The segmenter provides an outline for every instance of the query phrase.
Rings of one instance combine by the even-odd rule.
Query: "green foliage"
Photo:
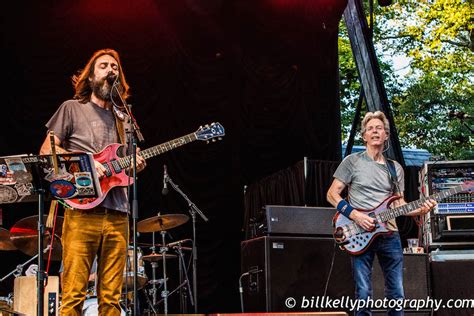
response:
[[[473,129],[473,120],[448,119],[448,112],[453,111],[461,111],[474,116],[473,44],[470,37],[473,31],[470,14],[471,10],[469,1],[457,0],[427,0],[423,1],[399,1],[388,7],[375,7],[374,41],[379,56],[386,55],[404,55],[410,59],[410,72],[404,78],[396,74],[389,59],[378,58],[402,147],[414,147],[426,149],[435,155],[444,156],[448,159],[474,159],[473,138],[469,128]],[[341,87],[342,139],[346,140],[352,123],[353,115],[361,84],[353,79],[357,72],[343,20],[341,23],[339,44]]]

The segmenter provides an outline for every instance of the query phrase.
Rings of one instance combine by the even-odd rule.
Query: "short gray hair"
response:
[[[373,112],[367,112],[362,120],[361,133],[363,136],[366,131],[366,127],[369,121],[373,119],[379,119],[383,122],[385,131],[388,135],[390,133],[390,129],[389,122],[384,113],[380,111],[377,111]]]

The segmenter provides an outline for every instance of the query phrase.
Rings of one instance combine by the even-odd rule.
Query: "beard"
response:
[[[106,80],[106,78],[98,79],[98,80],[94,78],[91,83],[91,87],[94,94],[100,99],[107,102],[111,101],[111,93],[112,87]]]

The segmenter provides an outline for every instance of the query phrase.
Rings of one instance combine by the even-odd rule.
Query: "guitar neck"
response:
[[[435,200],[438,202],[445,198],[460,192],[464,190],[462,185],[446,190],[442,191],[425,198],[420,199],[406,204],[392,209],[388,209],[379,213],[380,216],[383,222],[393,219],[400,216],[405,215],[421,207],[425,201],[430,199]]]
[[[194,132],[189,134],[158,145],[146,149],[139,152],[138,155],[144,158],[144,159],[148,159],[159,155],[176,148],[197,140],[196,134]],[[132,155],[118,159],[121,166],[126,168],[130,166],[132,159]]]

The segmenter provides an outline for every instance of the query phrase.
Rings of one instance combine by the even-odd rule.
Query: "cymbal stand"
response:
[[[155,306],[157,301],[157,296],[156,277],[156,269],[158,266],[159,265],[155,262],[153,261],[151,262],[152,270],[152,288],[151,290],[153,306]],[[152,255],[155,254],[156,254],[155,239],[155,232],[152,232],[152,247],[150,248],[152,251]]]
[[[15,278],[20,276],[22,274],[24,266],[26,265],[38,257],[38,254],[35,255],[35,256],[31,258],[27,261],[22,264],[18,265],[17,266],[15,269],[6,275],[1,279],[0,278],[0,282],[2,282],[10,276],[14,274]],[[50,245],[48,245],[43,251],[43,253],[45,253],[50,250]]]
[[[187,201],[192,219],[193,239],[192,257],[193,263],[192,268],[193,266],[193,284],[194,306],[194,312],[197,313],[197,308],[198,304],[197,299],[197,251],[196,228],[196,213],[198,213],[205,222],[210,221],[203,213],[187,196],[179,187],[180,186],[176,185],[168,174],[165,178],[165,181],[170,184],[173,189],[177,192]]]
[[[164,302],[164,314],[167,315],[168,313],[168,295],[167,284],[166,263],[166,254],[168,250],[166,246],[166,241],[165,239],[166,235],[166,231],[162,230],[164,231],[161,231],[162,241],[162,245],[160,248],[160,253],[162,256],[163,265],[162,263],[163,271],[163,289],[161,293],[161,297],[163,298]]]

